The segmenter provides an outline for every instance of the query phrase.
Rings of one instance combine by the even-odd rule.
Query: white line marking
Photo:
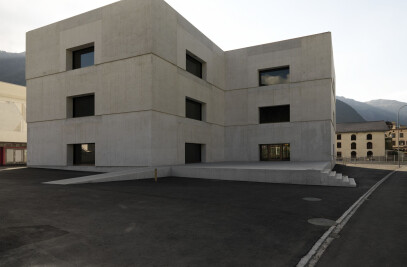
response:
[[[352,205],[336,222],[336,224],[330,227],[314,245],[308,253],[298,262],[297,267],[302,267],[306,266],[311,267],[315,266],[318,261],[321,257],[334,238],[329,236],[332,234],[338,234],[357,210],[372,193],[384,182],[392,175],[400,169],[393,171],[387,175],[379,181],[373,186]]]
[[[9,167],[11,168],[0,169],[0,171],[6,171],[20,169],[28,168],[26,167]]]

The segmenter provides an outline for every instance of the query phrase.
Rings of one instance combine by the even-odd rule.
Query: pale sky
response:
[[[223,50],[227,50],[314,34],[328,31],[332,31],[337,85],[337,95],[364,101],[376,99],[392,99],[407,102],[407,84],[404,78],[405,76],[407,57],[407,1],[403,0],[285,0],[165,0],[174,8]],[[0,50],[11,52],[25,52],[25,32],[117,1],[110,0],[0,0]]]

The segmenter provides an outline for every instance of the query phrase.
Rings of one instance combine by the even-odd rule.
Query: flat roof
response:
[[[370,122],[365,122],[345,123],[338,123],[336,126],[336,132],[339,133],[363,132],[380,132],[389,131],[389,127],[387,125],[385,121],[368,121]]]

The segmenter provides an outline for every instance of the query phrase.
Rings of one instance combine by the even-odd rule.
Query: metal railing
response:
[[[336,163],[341,164],[382,164],[395,165],[399,164],[399,158],[397,154],[394,155],[382,156],[365,157],[347,158],[336,158]],[[404,153],[400,153],[400,164],[403,165],[407,165],[407,157]]]

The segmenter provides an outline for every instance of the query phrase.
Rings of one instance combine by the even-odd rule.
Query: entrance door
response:
[[[260,160],[263,161],[289,161],[290,159],[290,144],[267,144],[265,145],[260,145]]]
[[[202,145],[200,144],[186,143],[185,146],[185,163],[187,164],[194,163],[198,163],[202,162],[202,156],[201,158],[202,152]]]

